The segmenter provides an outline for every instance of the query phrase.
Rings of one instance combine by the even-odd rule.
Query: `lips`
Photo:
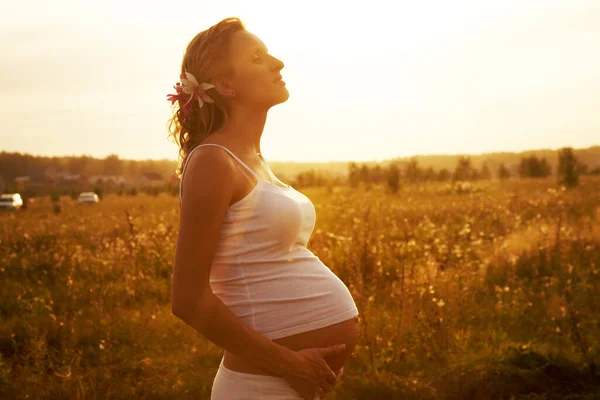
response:
[[[282,80],[282,76],[280,75],[274,80],[273,81],[274,83],[281,82]]]

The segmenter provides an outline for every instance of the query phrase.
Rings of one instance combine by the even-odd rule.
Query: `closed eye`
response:
[[[264,54],[268,54],[268,50],[265,46],[264,48],[260,48],[256,50],[253,57],[253,61],[255,61],[259,60],[262,56]]]

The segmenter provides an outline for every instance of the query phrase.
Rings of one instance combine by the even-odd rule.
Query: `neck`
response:
[[[222,130],[223,134],[230,135],[235,138],[236,143],[238,143],[240,148],[251,153],[261,153],[260,142],[267,116],[267,111],[259,111],[246,108],[233,109]]]

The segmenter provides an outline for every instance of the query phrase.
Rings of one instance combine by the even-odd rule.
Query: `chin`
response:
[[[282,103],[288,100],[290,95],[288,90],[284,88],[285,89],[284,92],[281,97],[281,101],[277,104]]]
[[[288,90],[284,87],[283,90],[279,91],[278,92],[276,96],[274,96],[273,100],[271,103],[271,107],[276,105],[279,104],[283,103],[288,100],[289,96],[289,94]]]

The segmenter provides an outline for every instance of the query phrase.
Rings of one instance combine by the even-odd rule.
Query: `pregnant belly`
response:
[[[343,352],[331,357],[325,359],[333,371],[337,374],[344,365],[351,355],[358,341],[360,332],[359,327],[358,316],[353,318],[336,324],[290,336],[272,340],[283,346],[296,351],[308,348],[326,347],[338,344],[345,344],[346,348]],[[271,373],[225,350],[223,364],[227,368],[239,372],[262,375],[272,375]]]

